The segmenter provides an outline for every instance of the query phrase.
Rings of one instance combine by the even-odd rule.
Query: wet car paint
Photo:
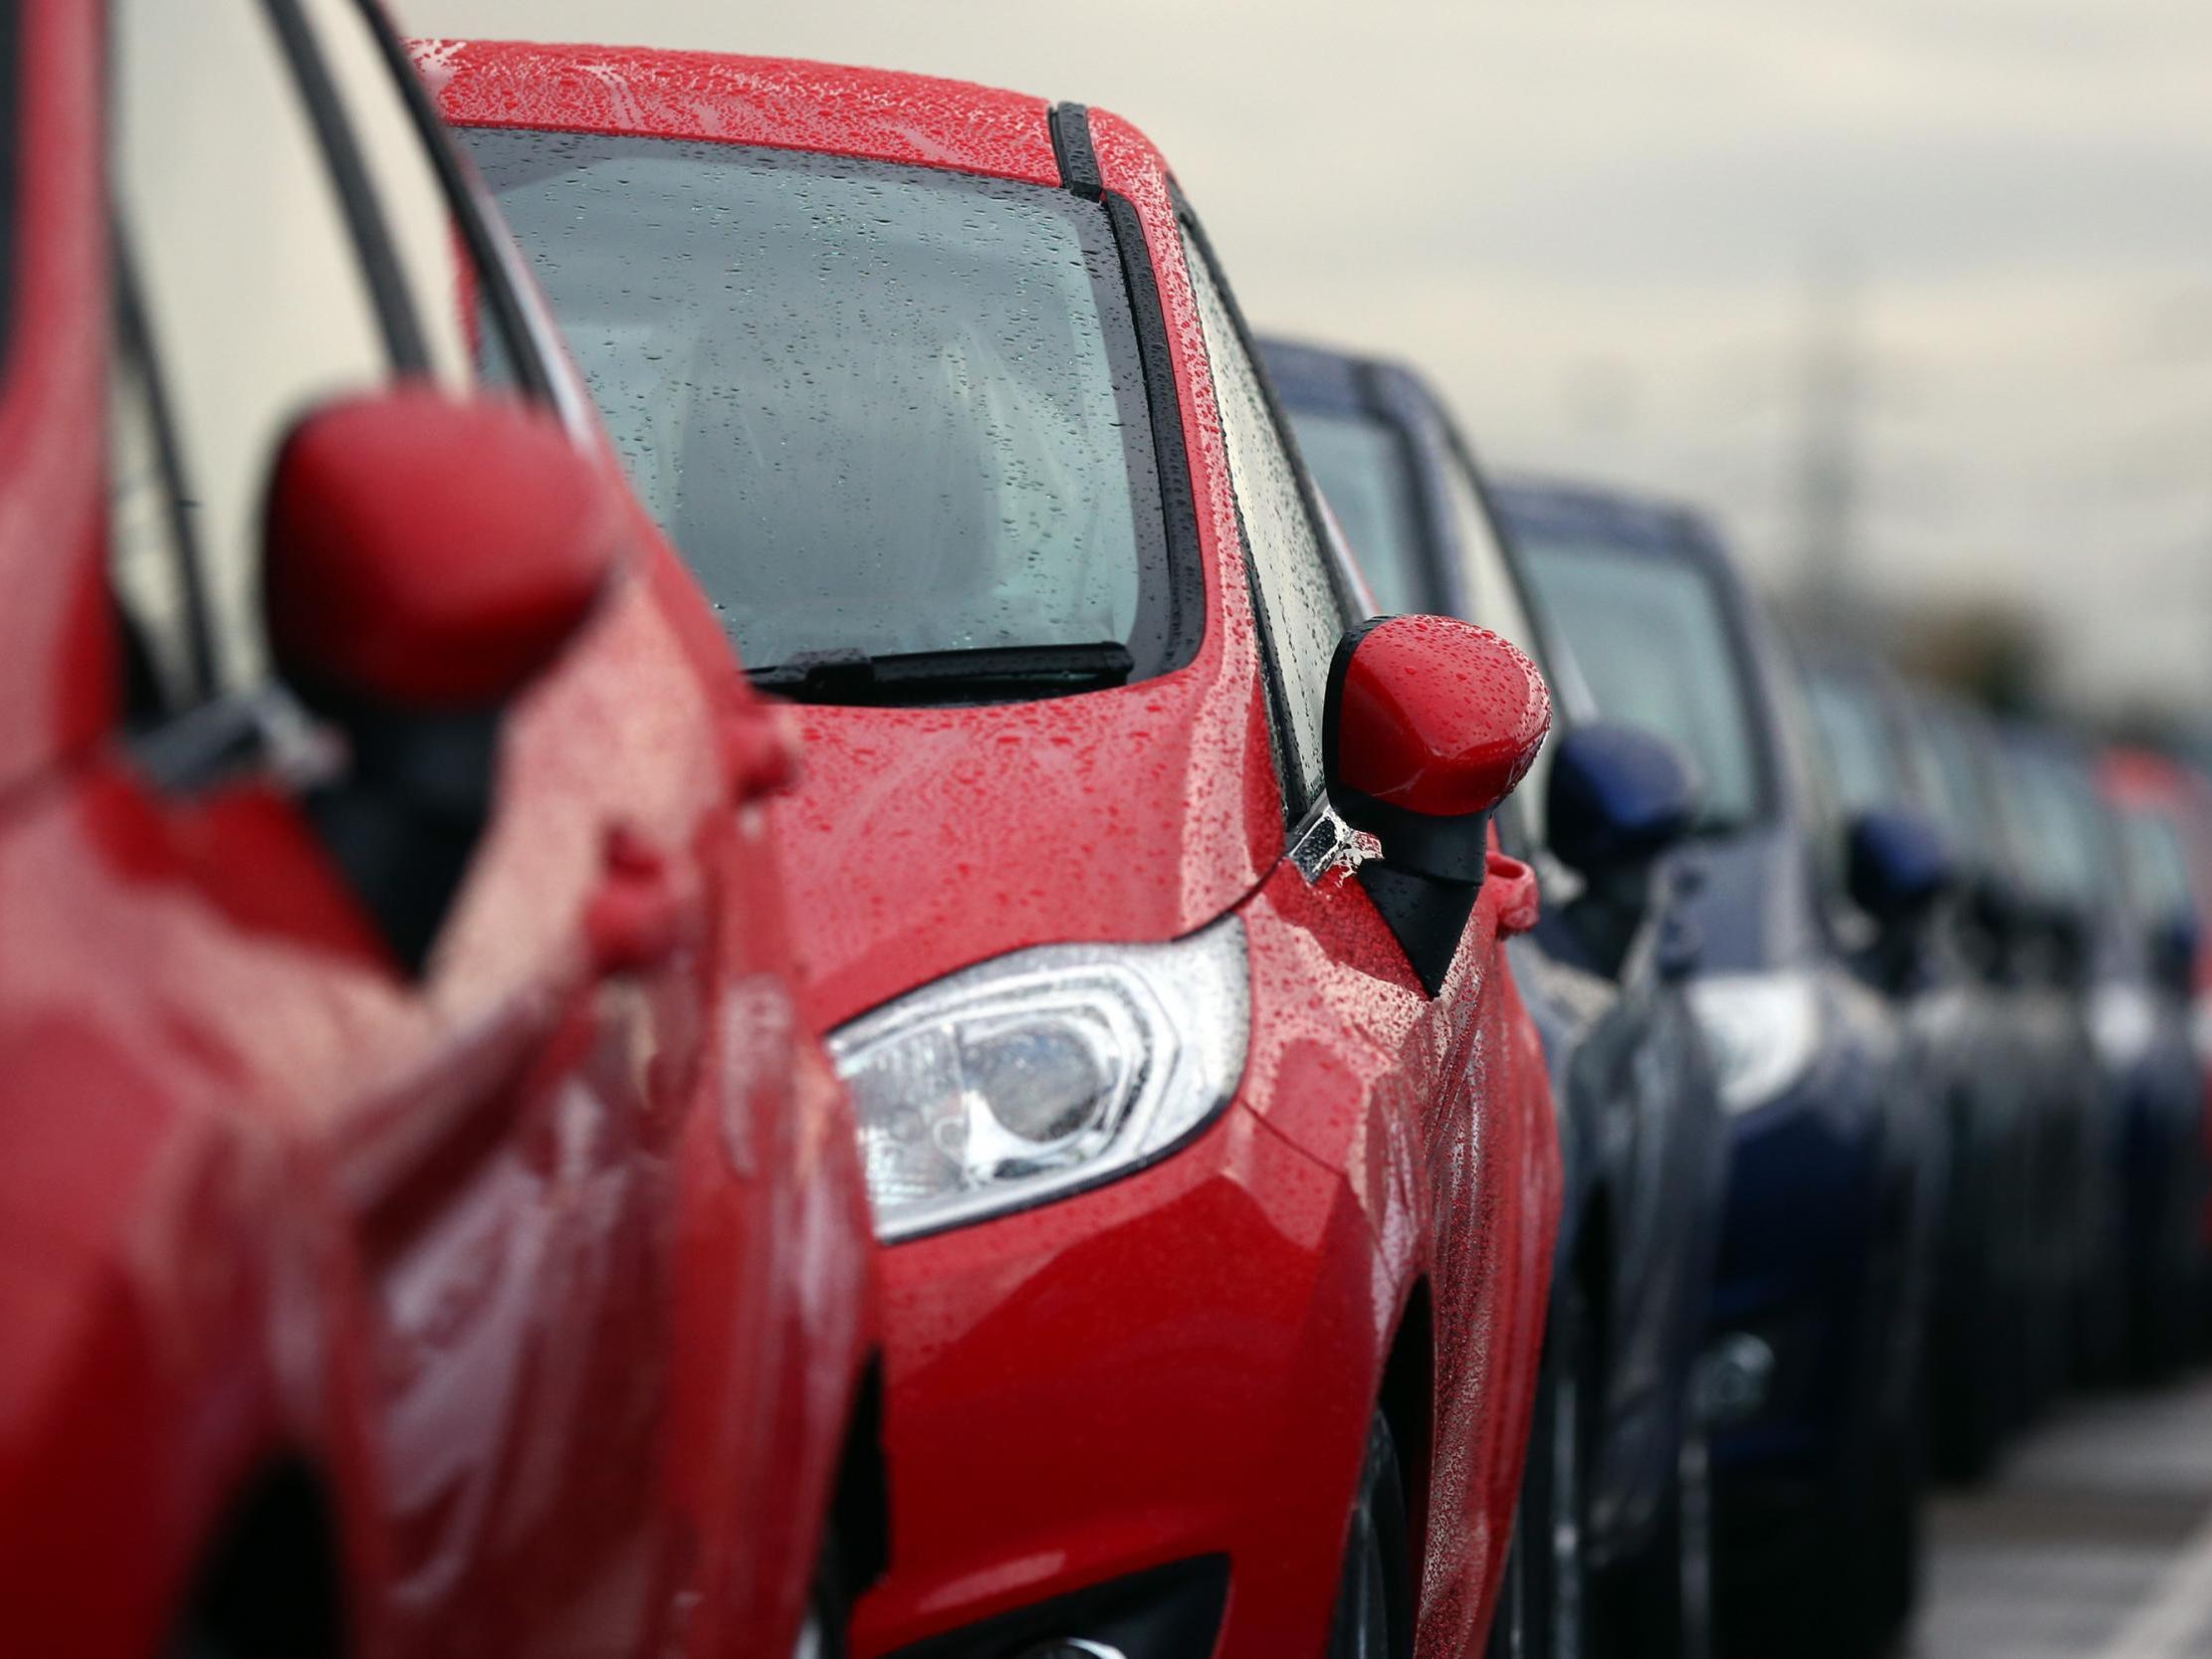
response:
[[[1749,1652],[1806,1617],[1803,1594],[1832,1592],[1842,1598],[1830,1636],[1856,1646],[1848,1631],[1873,1608],[1856,1551],[1905,1523],[1872,1472],[1880,1463],[1911,1488],[1911,1417],[1936,1195],[1929,1146],[1936,1114],[1892,1011],[1850,965],[1836,936],[1819,846],[1825,823],[1810,756],[1783,706],[1790,693],[1777,641],[1711,531],[1687,511],[1579,486],[1505,485],[1494,498],[1523,545],[1552,535],[1696,569],[1720,598],[1749,716],[1764,810],[1748,827],[1706,833],[1681,855],[1697,882],[1686,908],[1702,945],[1697,975],[1794,973],[1807,985],[1820,1035],[1803,1073],[1771,1099],[1735,1116],[1710,1331],[1716,1341],[1749,1334],[1772,1350],[1772,1372],[1755,1411],[1713,1430],[1716,1594],[1724,1649]],[[1877,1624],[1902,1613],[1902,1606],[1873,1612]],[[1572,620],[1554,616],[1573,648]]]
[[[926,710],[805,709],[800,718],[821,762],[776,814],[791,847],[810,1017],[828,1027],[941,973],[1040,941],[1165,939],[1233,912],[1246,926],[1253,1025],[1245,1079],[1230,1110],[1177,1153],[1072,1198],[901,1244],[884,1252],[896,1555],[891,1577],[859,1609],[857,1651],[882,1653],[1146,1567],[1225,1554],[1231,1565],[1222,1659],[1319,1650],[1328,1630],[1355,1480],[1377,1396],[1399,1404],[1421,1537],[1421,1653],[1478,1652],[1494,1598],[1525,1437],[1558,1203],[1556,1140],[1539,1049],[1497,945],[1506,880],[1488,882],[1440,994],[1430,998],[1358,881],[1290,863],[1245,558],[1202,323],[1166,166],[1134,126],[1094,109],[1088,128],[1105,189],[1134,206],[1164,308],[1205,572],[1205,634],[1190,665],[1142,684],[1029,705]],[[421,49],[450,119],[747,140],[1058,182],[1042,104],[909,77],[739,59],[433,42]],[[912,104],[919,120],[887,124],[871,112]]]
[[[1670,938],[1670,904],[1662,897],[1641,926],[1617,974],[1598,971],[1555,899],[1538,929],[1508,945],[1517,981],[1541,1034],[1561,1116],[1564,1205],[1554,1278],[1575,1277],[1607,1320],[1599,1348],[1607,1362],[1598,1444],[1588,1476],[1589,1556],[1601,1573],[1656,1548],[1664,1506],[1673,1500],[1685,1434],[1694,1433],[1692,1387],[1706,1328],[1726,1144],[1708,1058],[1667,956],[1682,941]],[[1504,600],[1485,591],[1461,521],[1448,505],[1446,471],[1461,468],[1479,507],[1486,490],[1439,401],[1415,372],[1398,366],[1280,340],[1263,342],[1282,397],[1291,412],[1361,413],[1387,421],[1404,446],[1423,505],[1419,544],[1428,576],[1421,603],[1495,627]],[[1565,728],[1594,717],[1570,653],[1555,637],[1532,642],[1560,698]],[[1548,886],[1572,893],[1579,879],[1553,865]],[[1502,562],[1511,571],[1512,547],[1502,543]]]
[[[103,44],[97,7],[31,0],[20,16],[26,145],[8,374],[0,387],[0,558],[11,587],[0,805],[0,1601],[23,1651],[130,1657],[168,1649],[199,1578],[244,1541],[234,1591],[281,1607],[326,1594],[348,1652],[725,1652],[733,1631],[787,1649],[869,1337],[869,1243],[848,1119],[819,1050],[799,1035],[766,824],[734,768],[767,717],[731,686],[727,649],[681,616],[685,579],[641,516],[623,525],[628,574],[504,720],[498,811],[422,981],[400,974],[279,772],[248,767],[187,786],[159,782],[159,728],[124,731],[120,644],[107,588],[105,425],[111,341]],[[674,883],[672,954],[604,971],[610,834]]]

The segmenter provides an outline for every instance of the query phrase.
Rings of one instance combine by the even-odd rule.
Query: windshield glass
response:
[[[2101,811],[2086,773],[2063,756],[2034,748],[2024,749],[2011,772],[2013,797],[2019,805],[2018,821],[2023,832],[2023,864],[2036,891],[2050,899],[2081,907],[2096,903],[2105,862]]]
[[[2176,828],[2170,818],[2156,808],[2135,806],[2120,813],[2121,839],[2129,897],[2137,919],[2153,924],[2192,915],[2193,905],[2185,857]]]
[[[1138,678],[1163,671],[1178,632],[1142,374],[1116,244],[1103,207],[1060,190],[931,169],[708,142],[531,131],[471,130],[462,134],[527,251],[640,494],[696,573],[751,669],[828,653],[876,656],[1102,645],[1126,646]]]
[[[1860,683],[1814,674],[1805,681],[1813,727],[1824,759],[1828,762],[1841,809],[1853,815],[1899,803],[1903,793],[1882,713],[1874,694]]]
[[[1553,539],[1527,528],[1517,540],[1534,591],[1571,650],[1602,716],[1643,726],[1674,741],[1695,763],[1703,784],[1702,828],[1733,829],[1751,821],[1761,809],[1759,771],[1747,710],[1747,691],[1716,586],[1701,569],[1682,560],[1590,541]]]
[[[1292,409],[1290,417],[1299,448],[1325,500],[1336,515],[1376,598],[1379,613],[1387,615],[1435,612],[1443,607],[1426,552],[1415,483],[1403,441],[1388,424],[1372,416]]]

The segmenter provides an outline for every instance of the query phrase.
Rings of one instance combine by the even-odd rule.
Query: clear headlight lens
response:
[[[1141,945],[1056,945],[1020,951],[949,976],[844,1026],[830,1037],[830,1052],[851,1093],[878,1235],[887,1242],[957,1225],[1093,1183],[1148,1161],[1199,1128],[1228,1102],[1243,1072],[1249,1031],[1248,973],[1242,922],[1231,917],[1180,941]]]
[[[2145,986],[2123,982],[2106,982],[2096,987],[2089,1002],[2089,1019],[2094,1042],[2106,1065],[2115,1066],[2131,1064],[2149,1050],[2155,1039],[2159,1015],[2154,996]]]
[[[1692,983],[1690,995],[1716,1066],[1721,1104],[1731,1114],[1751,1111],[1777,1098],[1804,1074],[1818,1052],[1823,1027],[1819,986],[1810,976],[1796,973],[1719,975]]]

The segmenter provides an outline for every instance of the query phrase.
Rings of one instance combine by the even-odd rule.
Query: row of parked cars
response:
[[[682,53],[398,40],[372,0],[22,0],[0,35],[5,352],[0,385],[0,1592],[12,1649],[86,1656],[856,1654],[915,1659],[1229,1659],[1872,1653],[1909,1606],[1927,1458],[1972,1473],[2064,1381],[2173,1361],[2204,1301],[2204,1080],[2189,1041],[2202,812],[2188,776],[1931,701],[1866,661],[1787,648],[1694,515],[1586,489],[1489,486],[1441,402],[1410,369],[1253,333],[1178,179],[1133,125],[1104,111],[910,76]]]

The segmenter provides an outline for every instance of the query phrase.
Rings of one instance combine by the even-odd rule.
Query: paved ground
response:
[[[1922,1615],[1902,1659],[2212,1659],[2212,1377],[2176,1387],[2074,1404],[2018,1450],[1988,1489],[1935,1500]]]

